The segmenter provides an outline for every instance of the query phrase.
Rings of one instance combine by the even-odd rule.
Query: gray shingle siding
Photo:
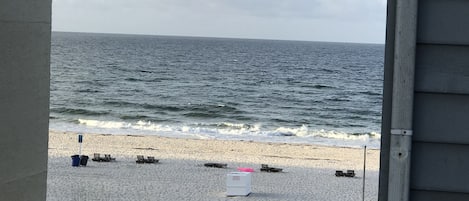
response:
[[[426,201],[449,200],[454,201],[469,200],[469,60],[469,0],[426,0],[419,1],[418,14],[416,62],[415,67],[415,84],[413,118],[413,137],[411,157],[410,190],[410,201]],[[382,145],[382,160],[389,160],[388,150],[390,121],[390,106],[392,85],[385,81],[383,108]],[[386,43],[385,80],[387,74],[392,73],[393,64],[392,59],[394,42],[393,41],[394,34],[389,30],[394,30],[394,20],[388,19],[387,24],[388,34]],[[381,167],[379,200],[383,201],[387,200],[387,179],[388,163],[381,161]],[[388,17],[394,17],[395,10],[395,0],[388,0]],[[393,78],[388,75],[388,80]]]

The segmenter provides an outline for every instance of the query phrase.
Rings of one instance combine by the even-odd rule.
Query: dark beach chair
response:
[[[101,161],[100,154],[98,153],[94,153],[94,155],[92,159],[92,161],[100,162]]]
[[[345,172],[344,175],[346,177],[354,177],[355,175],[355,174],[354,170],[347,170],[346,174]]]
[[[336,170],[335,176],[339,177],[344,176],[344,172],[339,170]]]
[[[207,167],[222,168],[227,168],[227,164],[221,163],[205,163],[204,166]]]
[[[115,158],[112,158],[110,154],[105,154],[104,158],[103,156],[102,158],[99,153],[94,153],[94,155],[92,159],[92,161],[101,162],[108,162],[115,161]]]
[[[115,161],[115,158],[112,158],[110,154],[105,154],[105,157],[100,159],[103,161],[108,162]]]
[[[157,163],[160,161],[151,156],[148,156],[146,160],[144,158],[144,162],[147,163]]]
[[[270,167],[266,164],[262,164],[261,167],[260,171],[267,172],[282,172],[283,169],[279,168]]]
[[[145,163],[145,160],[143,155],[137,155],[137,159],[136,163],[141,164],[141,163]]]

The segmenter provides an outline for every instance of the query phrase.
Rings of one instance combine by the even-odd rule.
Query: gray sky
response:
[[[53,31],[92,32],[138,34],[222,37],[274,39],[345,42],[384,43],[385,35],[386,0],[53,0],[52,27]]]

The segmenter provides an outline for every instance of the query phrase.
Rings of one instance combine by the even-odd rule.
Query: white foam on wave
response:
[[[243,140],[266,141],[321,144],[337,146],[350,146],[354,147],[373,143],[372,147],[379,147],[380,134],[375,132],[368,134],[356,134],[332,130],[326,130],[322,129],[318,130],[311,129],[304,125],[297,127],[280,127],[273,129],[263,128],[261,124],[253,124],[255,125],[236,123],[224,122],[217,124],[170,125],[160,124],[149,121],[126,122],[122,121],[106,121],[83,119],[78,120],[80,126],[84,126],[86,131],[91,132],[103,132],[117,134],[149,134],[178,137],[184,136],[202,139],[220,139]]]
[[[141,130],[156,131],[160,131],[169,132],[174,130],[171,127],[164,125],[155,124],[149,121],[139,121],[134,125],[132,125],[132,128],[134,129]]]
[[[309,134],[309,130],[307,126],[305,125],[300,126],[302,127],[297,128],[293,128],[281,127],[277,128],[274,132],[274,135],[293,136],[306,136]]]
[[[115,128],[121,129],[130,128],[132,124],[125,122],[108,121],[90,120],[82,119],[78,119],[79,124],[85,125],[87,126],[104,128],[117,129]]]
[[[219,134],[234,135],[244,135],[248,134],[253,135],[258,135],[261,131],[261,125],[259,124],[250,125],[244,124],[237,124],[225,122],[221,123],[226,126],[228,127],[224,128],[217,128],[217,132],[221,133]]]
[[[350,133],[333,130],[323,130],[325,129],[315,130],[309,129],[307,125],[303,125],[300,127],[294,128],[284,127],[280,127],[275,130],[272,134],[274,135],[285,136],[310,137],[318,137],[334,139],[351,140],[368,140],[372,138],[375,139],[380,139],[381,135],[380,134],[375,132],[359,134]]]
[[[331,130],[332,131],[327,131],[322,129],[314,133],[314,136],[328,138],[334,139],[351,140],[369,140],[369,135],[361,134],[351,134],[337,131]]]
[[[173,129],[167,126],[163,125],[155,124],[149,121],[139,121],[135,123],[124,122],[120,121],[104,121],[94,120],[78,119],[79,124],[87,126],[92,127],[107,129],[131,129],[149,131],[162,131],[166,132],[169,131],[173,131]]]

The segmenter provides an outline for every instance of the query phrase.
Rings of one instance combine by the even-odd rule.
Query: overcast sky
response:
[[[116,33],[160,35],[197,36],[296,40],[346,42],[375,43],[384,43],[385,35],[386,0],[53,0],[52,27],[53,31]]]

